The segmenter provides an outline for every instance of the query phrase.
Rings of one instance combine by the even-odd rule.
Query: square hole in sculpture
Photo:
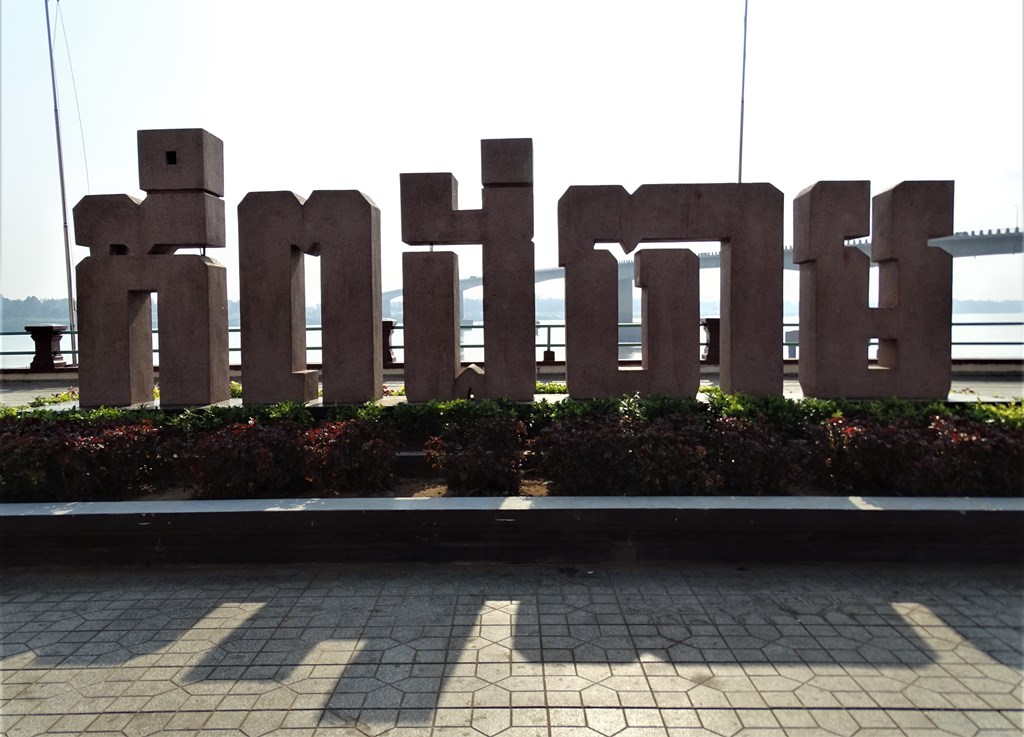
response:
[[[720,316],[720,284],[721,278],[720,263],[721,241],[680,241],[676,242],[641,242],[631,253],[626,254],[620,243],[595,243],[595,250],[604,250],[613,255],[620,264],[618,299],[619,337],[619,361],[643,361],[644,349],[641,337],[642,319],[642,289],[635,286],[633,265],[635,253],[646,250],[688,250],[697,254],[700,260],[699,283],[700,318]],[[700,345],[694,349],[703,352],[706,336],[700,331]]]

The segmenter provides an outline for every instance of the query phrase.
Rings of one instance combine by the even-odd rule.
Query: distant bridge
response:
[[[928,246],[942,248],[955,258],[1024,253],[1024,234],[1019,228],[1014,230],[960,233],[930,240]],[[632,261],[620,261],[618,269],[619,303],[619,322],[632,322],[632,293],[634,274]],[[535,272],[535,283],[563,279],[565,270],[560,267],[540,269]],[[402,288],[382,292],[382,313],[385,318],[391,318],[391,302],[403,294]],[[698,253],[701,269],[721,268],[720,252]],[[481,276],[471,276],[460,280],[460,294],[463,301],[468,290],[482,286],[483,280]],[[798,270],[799,266],[793,262],[793,246],[786,246],[784,250],[784,268],[788,270]],[[858,248],[870,257],[872,243],[868,238],[848,242],[848,246]]]

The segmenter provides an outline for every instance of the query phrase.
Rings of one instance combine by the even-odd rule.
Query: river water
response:
[[[957,359],[1024,359],[1024,313],[959,313],[954,315],[952,358]],[[30,362],[33,345],[29,335],[0,335],[0,368],[25,368]],[[550,341],[556,360],[565,360],[565,331],[562,321],[541,321],[537,328],[536,360],[542,360],[545,348]],[[483,330],[482,325],[462,329],[462,360],[480,362],[483,358]],[[321,363],[321,351],[313,349],[321,345],[321,335],[318,327],[307,330],[307,361],[312,364]],[[240,363],[240,334],[234,330],[229,336],[232,364]],[[399,325],[393,337],[396,360],[403,361],[404,357],[401,347],[403,340],[402,331]],[[624,347],[620,349],[620,359],[638,359],[643,355],[640,347]],[[797,329],[795,317],[787,317],[785,331]],[[70,340],[66,335],[62,341],[62,348],[66,353],[70,351]],[[16,351],[28,351],[30,355],[9,355]],[[154,335],[154,347],[158,348],[158,338]],[[1012,344],[1017,345],[995,345],[995,343]],[[158,353],[154,362],[159,363]]]

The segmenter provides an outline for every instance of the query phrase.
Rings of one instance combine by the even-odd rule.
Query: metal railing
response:
[[[536,350],[552,351],[565,348],[565,340],[559,341],[554,337],[558,331],[565,331],[564,323],[538,323],[535,327],[537,335],[535,346]],[[1021,348],[1024,356],[1024,340],[954,340],[950,342],[953,349],[960,347]],[[967,328],[1001,328],[1010,329],[1024,327],[1024,321],[972,321],[952,323],[952,330]],[[35,350],[0,350],[0,358],[12,356],[34,357]],[[485,326],[481,325],[460,325],[460,335],[473,331],[483,332]],[[643,348],[642,341],[620,340],[619,348]],[[462,339],[459,346],[463,349],[484,349],[483,342],[466,342]],[[30,338],[26,332],[0,332],[0,338],[9,337]],[[799,349],[799,339],[783,341],[783,349]],[[799,329],[799,322],[783,322],[783,331]],[[641,323],[619,323],[620,333],[622,328],[641,329]],[[322,326],[306,326],[306,333],[322,333]],[[322,345],[307,345],[307,353],[322,351]],[[404,350],[404,340],[390,345],[393,350]],[[402,325],[395,325],[393,331],[396,336],[405,333]],[[236,345],[228,348],[231,354],[241,353],[241,347]],[[229,334],[240,334],[240,327],[229,328]],[[707,340],[702,337],[700,343],[702,348],[707,346]],[[878,341],[873,339],[868,347],[877,347]],[[159,345],[153,347],[154,355],[159,355]],[[158,337],[159,329],[153,329],[152,334]]]

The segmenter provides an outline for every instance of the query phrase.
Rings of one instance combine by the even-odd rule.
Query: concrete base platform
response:
[[[479,561],[566,562],[688,560],[722,560],[1024,561],[1024,499],[784,497],[646,497],[518,498],[470,499],[310,499],[0,505],[0,560],[4,566],[19,565],[104,563],[145,564],[235,562],[420,561]]]
[[[953,378],[948,400],[956,402],[999,402],[1018,401],[1024,398],[1024,361],[1007,360],[995,361],[969,361],[959,360],[953,362]],[[64,391],[78,384],[77,368],[69,368],[59,372],[41,374],[22,369],[0,370],[0,404],[11,406],[25,405],[37,397],[44,397]],[[787,360],[782,395],[792,399],[801,398],[803,394],[796,376],[797,363]],[[566,377],[564,362],[538,365],[537,381],[564,381]],[[719,366],[713,364],[700,366],[702,384],[714,386],[719,385]],[[401,366],[385,369],[384,382],[393,387],[404,385],[404,370]],[[241,380],[240,372],[235,366],[232,371],[232,380]],[[622,362],[623,368],[632,365],[639,368],[639,362]],[[77,402],[55,408],[65,409],[77,406]],[[238,405],[242,400],[233,400]],[[316,364],[309,368],[320,368]]]

